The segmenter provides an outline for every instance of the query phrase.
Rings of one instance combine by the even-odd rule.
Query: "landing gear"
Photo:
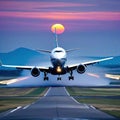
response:
[[[48,77],[44,77],[44,81],[48,80],[47,81],[50,79]]]
[[[47,73],[45,72],[44,72],[44,81],[47,80],[48,82],[49,78],[47,77]]]
[[[57,76],[57,80],[61,80],[61,79],[60,75],[58,78]]]
[[[69,80],[74,80],[74,77],[73,76],[69,76]]]
[[[73,71],[71,69],[70,73],[69,80],[74,80]]]

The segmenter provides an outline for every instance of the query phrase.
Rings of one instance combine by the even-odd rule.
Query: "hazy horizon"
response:
[[[65,32],[58,36],[59,40],[59,45],[66,49],[76,48],[80,48],[80,55],[91,56],[116,56],[120,55],[119,47],[120,41],[120,0],[89,0],[83,1],[85,0],[78,0],[74,1],[70,0],[68,2],[64,0],[58,1],[54,0],[48,1],[50,0],[24,0],[20,1],[16,0],[1,0],[0,3],[0,53],[7,52],[14,50],[18,48],[23,47],[31,49],[46,49],[51,50],[55,47],[54,36],[50,29],[51,26],[56,23],[62,23],[65,27]]]

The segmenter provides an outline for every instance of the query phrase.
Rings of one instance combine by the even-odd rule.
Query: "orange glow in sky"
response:
[[[63,25],[61,24],[55,24],[51,26],[51,30],[54,34],[56,29],[56,34],[60,34],[64,32],[65,29]]]

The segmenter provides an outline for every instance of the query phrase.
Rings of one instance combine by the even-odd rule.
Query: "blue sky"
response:
[[[80,52],[79,52],[81,56],[85,55],[90,56],[107,56],[120,55],[120,6],[120,1],[118,0],[68,0],[70,1],[62,0],[19,0],[21,1],[15,0],[0,0],[0,52],[8,52],[20,47],[26,47],[32,49],[52,49],[55,47],[54,36],[50,29],[51,25],[58,23],[62,23],[65,27],[65,32],[59,36],[59,44],[66,49],[75,48],[80,48]]]

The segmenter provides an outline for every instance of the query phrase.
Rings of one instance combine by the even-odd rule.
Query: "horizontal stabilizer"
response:
[[[52,51],[48,50],[38,49],[40,50],[36,50],[36,51],[48,53],[52,53],[50,52]]]
[[[74,48],[76,49],[72,49],[66,50],[66,52],[70,52],[78,50],[80,50],[80,48]]]

